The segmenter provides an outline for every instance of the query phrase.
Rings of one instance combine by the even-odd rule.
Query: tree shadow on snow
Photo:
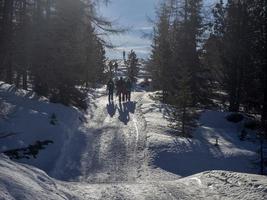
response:
[[[253,155],[249,156],[245,154],[243,155],[230,156],[226,156],[223,152],[220,146],[220,141],[218,146],[215,145],[215,141],[206,141],[202,137],[202,140],[198,139],[191,140],[187,139],[182,140],[177,138],[177,141],[174,141],[174,149],[168,150],[164,150],[157,153],[153,161],[153,165],[171,173],[185,177],[188,176],[205,171],[214,170],[223,170],[239,172],[244,173],[254,173],[258,171],[254,167],[248,168],[248,159],[253,159]]]

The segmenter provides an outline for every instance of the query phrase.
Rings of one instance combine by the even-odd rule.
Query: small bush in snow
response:
[[[74,106],[82,110],[86,110],[88,106],[86,100],[87,94],[86,90],[84,91],[81,90],[75,87],[69,87],[64,85],[59,89],[61,90],[57,89],[53,90],[53,91],[50,97],[50,102],[55,103],[60,103],[67,106]]]
[[[32,145],[27,146],[29,147],[14,149],[3,152],[6,155],[11,159],[24,159],[22,158],[30,159],[31,155],[34,159],[38,155],[39,151],[45,149],[45,145],[46,146],[53,143],[54,142],[50,140],[47,140],[43,141],[37,141]]]

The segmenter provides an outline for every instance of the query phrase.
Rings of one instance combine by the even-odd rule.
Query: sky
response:
[[[149,19],[155,19],[155,14],[156,6],[159,4],[160,0],[110,0],[110,3],[106,6],[102,5],[98,8],[101,15],[110,21],[113,21],[115,26],[120,26],[129,29],[126,33],[118,35],[109,35],[106,39],[114,45],[117,46],[113,49],[106,49],[107,53],[106,56],[111,59],[116,58],[122,58],[122,53],[124,50],[128,53],[132,49],[136,52],[138,57],[148,58],[150,53],[151,47],[151,40],[147,37],[143,37],[145,34],[152,33],[153,25]],[[204,5],[212,5],[219,0],[204,0]]]
[[[154,25],[149,22],[148,18],[155,18],[155,8],[159,0],[113,0],[106,6],[100,6],[100,13],[110,21],[114,21],[115,26],[120,26],[128,29],[129,30],[125,33],[117,35],[108,35],[108,41],[112,42],[112,44],[116,46],[114,49],[107,49],[107,58],[122,58],[122,53],[124,50],[128,52],[132,49],[136,52],[138,57],[146,58],[149,56],[151,43],[150,39],[147,37],[142,37],[147,33],[151,33]]]

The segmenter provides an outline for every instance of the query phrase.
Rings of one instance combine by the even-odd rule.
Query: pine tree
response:
[[[177,83],[178,83],[178,87],[176,88],[175,97],[175,109],[173,115],[175,123],[175,124],[174,128],[178,131],[178,135],[180,136],[187,137],[192,137],[191,132],[194,120],[192,114],[194,111],[194,109],[192,105],[192,97],[190,85],[190,78],[191,80],[190,74],[186,68],[180,70],[181,75],[178,80]]]
[[[254,110],[261,114],[261,119],[262,127],[265,132],[265,136],[267,137],[267,83],[266,50],[266,26],[267,14],[266,10],[267,5],[267,1],[256,0],[254,1],[248,1],[249,14],[250,18],[249,23],[251,30],[249,34],[249,39],[251,40],[250,45],[251,45],[250,52],[252,59],[251,75],[250,80],[253,80],[253,82],[250,82],[250,85],[246,87],[247,94],[253,100]]]
[[[153,85],[154,89],[158,89],[162,90],[163,95],[163,101],[166,102],[168,94],[168,90],[169,86],[168,87],[169,79],[169,75],[170,69],[169,71],[171,56],[171,50],[169,37],[170,37],[169,33],[170,29],[170,10],[169,6],[165,3],[163,3],[160,7],[158,15],[158,21],[155,26],[154,31],[154,36],[153,40],[151,60],[150,67],[151,75],[152,73]]]
[[[13,54],[12,49],[13,51],[13,46],[14,26],[13,19],[14,9],[15,3],[14,5],[14,0],[6,0],[2,2],[1,2],[3,7],[2,8],[2,14],[1,18],[2,23],[1,34],[1,39],[0,43],[1,47],[0,54],[1,58],[0,62],[3,67],[3,74],[4,80],[8,83],[12,83],[13,81]]]
[[[207,41],[205,45],[205,56],[206,64],[212,69],[215,81],[219,82],[222,87],[228,94],[229,108],[230,111],[237,111],[241,110],[240,108],[246,112],[262,115],[262,121],[263,127],[266,127],[266,88],[266,35],[266,2],[258,0],[254,1],[247,1],[239,0],[237,1],[229,0],[225,7],[222,1],[216,5],[213,11],[214,19],[212,33]]]
[[[103,31],[117,32],[112,28],[111,23],[97,16],[96,7],[98,1],[82,0],[11,0],[0,0],[0,71],[0,79],[11,83],[15,82],[17,86],[27,89],[29,81],[32,88],[39,95],[47,96],[50,100],[70,105],[70,104],[78,106],[80,101],[83,104],[84,95],[80,88],[85,85],[89,87],[93,86],[97,82],[103,81],[105,64],[106,59],[104,46],[105,42],[99,37],[95,27]]]
[[[126,62],[127,69],[128,75],[129,79],[130,77],[131,82],[136,82],[138,73],[139,71],[138,63],[138,59],[136,54],[132,49],[128,55],[128,58]]]
[[[82,49],[80,46],[81,42],[82,26],[82,20],[83,15],[81,2],[77,1],[67,0],[58,0],[55,5],[55,9],[57,10],[58,14],[53,20],[52,26],[53,32],[51,42],[54,44],[50,50],[50,74],[49,89],[51,93],[51,97],[52,101],[56,102],[60,102],[67,105],[72,104],[78,106],[80,101],[83,100],[78,97],[83,98],[83,96],[78,90],[75,86],[83,84],[82,83],[80,78],[83,74],[83,54]]]
[[[28,16],[27,15],[28,9],[26,0],[20,0],[18,6],[19,6],[18,17],[18,22],[16,26],[16,33],[14,37],[14,57],[13,59],[16,66],[15,68],[16,74],[16,85],[19,89],[22,86],[23,89],[27,90],[28,86],[28,73],[30,60],[31,48],[31,34],[29,31],[31,28],[30,20]]]
[[[223,40],[224,46],[223,58],[223,62],[224,68],[223,67],[225,81],[226,91],[228,91],[229,97],[229,111],[239,111],[242,95],[242,89],[244,82],[244,73],[246,63],[250,63],[248,59],[251,57],[248,55],[247,46],[248,42],[246,39],[246,34],[248,26],[247,27],[247,22],[246,18],[247,14],[246,10],[245,5],[239,1],[237,3],[234,1],[229,1],[227,7],[226,30]]]
[[[206,93],[208,88],[206,83],[205,70],[202,65],[200,60],[200,56],[199,45],[201,42],[201,37],[205,29],[202,23],[202,17],[201,12],[202,4],[202,0],[185,0],[184,17],[184,39],[186,44],[185,49],[186,52],[184,53],[183,60],[185,67],[187,67],[191,76],[190,84],[192,95],[192,101],[195,106],[198,103],[205,103],[206,98],[207,94]]]
[[[210,73],[209,79],[211,84],[210,85],[214,92],[211,97],[220,100],[222,105],[225,105],[226,98],[222,95],[218,95],[217,91],[225,91],[225,80],[223,70],[223,55],[224,47],[223,38],[225,33],[226,25],[225,27],[226,13],[226,9],[223,0],[220,0],[214,7],[212,10],[213,18],[214,18],[212,22],[210,22],[209,37],[205,42],[203,46],[203,63]]]
[[[187,125],[194,121],[194,119],[190,117],[194,112],[194,107],[198,105],[198,103],[206,103],[205,101],[207,97],[207,83],[205,71],[200,59],[200,49],[201,37],[205,28],[202,23],[202,17],[201,12],[202,4],[202,0],[194,1],[188,0],[180,1],[166,1],[160,6],[158,21],[155,26],[154,37],[151,59],[149,64],[152,75],[154,85],[159,86],[154,89],[159,89],[163,91],[163,101],[171,104],[177,108],[174,115],[177,124],[181,124],[182,134],[185,134]]]

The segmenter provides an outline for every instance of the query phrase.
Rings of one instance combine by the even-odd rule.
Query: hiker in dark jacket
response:
[[[116,61],[114,64],[115,73],[117,74],[118,68],[118,63]]]
[[[126,99],[127,101],[131,101],[131,97],[132,83],[130,79],[128,78],[126,82]]]
[[[119,77],[121,78],[117,81],[116,86],[117,92],[117,96],[119,96],[119,101],[121,104],[122,99],[123,101],[124,86],[125,85],[124,81],[122,77]]]
[[[109,102],[112,101],[113,101],[113,97],[114,87],[114,83],[112,79],[110,79],[107,84],[107,88],[109,97],[108,98]]]
[[[127,92],[126,81],[127,80],[123,79],[122,92],[122,98],[123,102],[127,101]]]

